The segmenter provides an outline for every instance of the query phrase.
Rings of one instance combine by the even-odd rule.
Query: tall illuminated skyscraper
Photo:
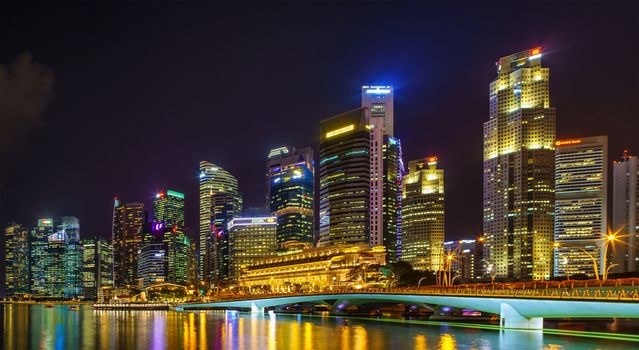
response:
[[[444,170],[437,167],[437,157],[432,156],[424,159],[409,161],[408,174],[403,178],[402,224],[402,244],[401,259],[411,263],[415,269],[422,270],[439,271],[443,269],[442,260],[445,228],[444,221],[445,217],[444,204]]]
[[[368,109],[367,120],[370,132],[370,162],[369,166],[370,174],[369,224],[370,232],[368,243],[372,246],[385,245],[387,252],[386,260],[390,263],[397,261],[397,245],[400,229],[400,219],[401,183],[404,169],[401,157],[401,144],[398,139],[393,137],[393,121],[394,117],[393,104],[393,86],[367,86],[362,86],[362,107]]]
[[[199,236],[200,260],[200,276],[203,281],[216,283],[227,279],[229,275],[228,264],[228,235],[225,229],[232,218],[240,216],[242,212],[242,197],[238,185],[237,179],[224,169],[212,163],[205,161],[200,161],[199,188],[200,201],[199,206],[200,218]]]
[[[30,293],[29,284],[29,275],[30,271],[29,256],[29,232],[25,227],[12,221],[5,228],[5,277],[5,287],[6,295],[11,297],[16,296],[21,296]]]
[[[365,108],[359,108],[322,121],[320,125],[319,201],[320,205],[319,212],[319,246],[326,246],[336,244],[368,243],[370,238],[370,160],[370,139],[369,110]]]
[[[63,292],[65,298],[69,299],[83,297],[82,278],[82,249],[80,241],[80,226],[79,219],[75,217],[62,217],[58,226],[58,233],[62,233],[65,238],[65,242],[63,264],[64,287]]]
[[[184,194],[173,190],[169,190],[165,191],[162,191],[156,194],[156,199],[154,200],[153,213],[153,222],[163,222],[168,226],[177,226],[183,229],[184,225]]]
[[[31,268],[30,281],[30,285],[31,293],[34,298],[39,298],[47,296],[47,286],[46,286],[48,267],[50,262],[48,251],[48,239],[54,232],[53,218],[42,218],[37,220],[37,226],[31,230],[30,251],[30,264]]]
[[[300,242],[314,244],[314,172],[313,153],[310,147],[299,149],[292,148],[290,152],[286,146],[270,150],[267,168],[270,213],[277,218],[277,244],[280,249],[284,248],[287,243]]]
[[[583,274],[594,277],[594,270],[592,260],[583,250],[599,260],[599,266],[603,266],[604,253],[602,237],[607,231],[607,182],[608,178],[607,136],[599,136],[576,139],[556,141],[555,166],[555,242],[560,243],[560,247],[554,250],[554,276],[561,276]],[[604,271],[598,271],[600,275]]]
[[[81,241],[82,249],[82,279],[84,298],[91,300],[97,300],[99,290],[103,287],[113,287],[113,254],[112,245],[106,240],[98,238],[84,239]]]
[[[639,162],[637,156],[632,156],[625,152],[621,160],[613,162],[613,211],[612,229],[618,232],[621,242],[613,245],[613,262],[619,265],[614,272],[632,272],[639,271]]]
[[[121,204],[116,198],[115,205],[113,223],[113,233],[112,237],[114,261],[114,282],[116,287],[136,284],[138,263],[137,259],[142,240],[141,233],[141,228],[146,219],[146,213],[143,203],[131,203]]]
[[[539,47],[501,58],[497,63],[497,77],[490,85],[490,118],[484,124],[484,209],[485,258],[496,273],[496,277],[516,280],[547,279],[551,277],[553,253],[554,171],[555,109],[550,106],[549,87],[549,69],[541,66],[542,51]]]

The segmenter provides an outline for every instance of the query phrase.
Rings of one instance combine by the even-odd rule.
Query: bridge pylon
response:
[[[264,307],[260,307],[254,302],[252,302],[251,305],[251,314],[264,314]]]
[[[539,330],[543,329],[543,317],[533,317],[531,318],[523,316],[514,308],[510,305],[506,303],[500,303],[500,327],[508,329],[508,328],[513,329],[524,329]]]

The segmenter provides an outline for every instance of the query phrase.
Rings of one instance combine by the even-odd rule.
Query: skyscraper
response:
[[[639,271],[639,162],[637,156],[632,156],[625,152],[621,160],[613,162],[613,212],[612,229],[618,232],[622,244],[617,243],[612,245],[613,255],[613,262],[619,265],[614,271],[617,272],[630,272]]]
[[[370,224],[369,220],[370,212],[370,141],[369,110],[365,108],[359,108],[325,120],[320,123],[320,129],[319,200],[320,204],[319,213],[319,246],[338,244],[368,243],[370,238],[369,232]]]
[[[551,277],[553,256],[554,166],[555,109],[550,107],[549,88],[549,69],[541,66],[542,53],[539,47],[501,58],[496,64],[498,77],[490,84],[490,118],[484,124],[484,208],[485,258],[495,271],[496,277],[516,280],[547,279]]]
[[[5,227],[5,281],[6,295],[10,297],[21,296],[29,293],[29,274],[30,270],[29,257],[29,234],[26,228],[19,224],[12,222]]]
[[[58,226],[58,232],[63,232],[65,239],[65,246],[63,264],[64,262],[64,297],[68,299],[83,297],[82,278],[82,255],[80,239],[80,224],[78,218],[74,217],[62,217]]]
[[[607,183],[608,177],[607,140],[606,136],[584,138],[556,141],[555,162],[555,242],[560,243],[560,247],[554,250],[554,276],[561,276],[583,274],[594,277],[594,271],[592,259],[589,254],[598,260],[599,266],[602,266],[604,255],[602,236],[607,232]],[[599,275],[604,271],[598,271]]]
[[[145,288],[154,283],[167,281],[168,265],[167,243],[165,241],[166,236],[165,232],[167,228],[165,222],[145,222],[141,228],[141,235],[142,241],[138,252],[137,269],[137,278]]]
[[[294,148],[290,151],[286,146],[270,150],[267,168],[270,213],[277,218],[277,245],[281,250],[287,243],[299,242],[314,244],[314,174],[313,153],[311,148],[307,147],[299,150]]]
[[[399,235],[400,205],[402,188],[401,183],[404,169],[401,158],[401,144],[398,139],[393,137],[393,91],[392,86],[367,86],[362,86],[362,107],[370,111],[367,115],[370,134],[370,158],[369,169],[370,173],[369,226],[370,232],[368,244],[372,246],[382,245],[386,247],[387,255],[386,260],[390,263],[397,261],[397,243]]]
[[[432,156],[424,159],[409,161],[408,174],[404,176],[403,183],[402,218],[402,244],[401,259],[411,263],[416,270],[423,270],[438,271],[444,269],[442,260],[445,228],[444,221],[445,217],[444,204],[444,170],[437,167],[437,157]]]
[[[153,208],[153,222],[163,222],[168,226],[177,226],[180,228],[184,228],[184,194],[173,190],[168,190],[157,193]]]
[[[114,283],[116,287],[136,284],[138,263],[137,259],[142,239],[141,234],[141,227],[146,219],[146,215],[143,203],[131,203],[121,204],[116,198],[115,205],[113,223],[113,233],[112,237],[114,261]]]
[[[199,185],[200,205],[199,209],[200,215],[200,227],[199,231],[200,239],[200,276],[203,281],[216,283],[226,279],[228,275],[228,236],[226,232],[226,227],[231,219],[240,215],[242,211],[242,199],[237,179],[224,169],[209,162],[201,161],[200,166]]]
[[[48,241],[49,237],[54,233],[53,219],[49,218],[42,218],[37,220],[37,226],[31,230],[30,253],[30,264],[31,268],[30,281],[30,287],[32,296],[36,298],[46,297],[47,293],[47,288],[46,284],[48,265],[49,267]]]
[[[276,217],[271,216],[269,217],[235,218],[230,221],[228,225],[229,238],[230,272],[232,278],[237,281],[239,279],[242,266],[247,266],[257,259],[275,254],[277,246],[276,239],[278,222]]]
[[[112,246],[108,241],[99,238],[81,239],[82,253],[82,281],[84,298],[90,300],[97,300],[98,292],[102,287],[109,287],[113,286],[113,267]]]

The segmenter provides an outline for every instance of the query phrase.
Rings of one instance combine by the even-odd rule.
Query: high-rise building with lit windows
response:
[[[64,264],[63,270],[64,286],[63,290],[64,298],[71,299],[79,298],[83,296],[82,279],[82,247],[80,241],[80,226],[79,219],[75,217],[62,217],[58,226],[58,232],[63,234],[65,241],[63,264]]]
[[[230,273],[233,279],[237,281],[240,277],[241,268],[250,265],[257,259],[276,254],[277,246],[276,239],[278,222],[276,216],[268,216],[266,217],[251,217],[235,218],[230,221],[228,225],[229,239],[230,269]]]
[[[143,203],[130,203],[122,204],[116,198],[115,203],[113,223],[113,233],[112,237],[114,261],[114,282],[116,287],[136,284],[138,276],[138,252],[141,246],[142,238],[141,228],[146,219],[146,212]]]
[[[607,182],[608,178],[607,136],[598,136],[555,141],[555,227],[554,231],[555,239],[559,246],[554,253],[554,276],[561,276],[583,274],[594,277],[594,270],[591,255],[599,260],[599,266],[603,266],[604,253],[602,237],[607,231]]]
[[[5,272],[5,291],[7,296],[12,297],[22,296],[30,293],[29,284],[29,275],[30,271],[29,256],[29,230],[22,225],[13,222],[6,225],[5,230],[5,262],[4,266]]]
[[[225,229],[232,218],[240,216],[243,206],[242,198],[238,185],[237,179],[226,170],[210,162],[202,161],[199,168],[200,173],[199,178],[199,208],[200,218],[199,223],[200,275],[202,280],[211,283],[223,282],[229,277],[228,234]]]
[[[423,270],[438,271],[443,269],[443,263],[442,259],[445,228],[444,221],[445,217],[444,204],[444,170],[437,167],[437,157],[433,156],[427,158],[410,161],[408,167],[408,174],[403,177],[402,224],[402,242],[401,259],[411,263],[416,270]]]
[[[165,190],[167,191],[162,191],[156,194],[156,199],[154,200],[153,213],[153,222],[163,222],[169,226],[177,226],[183,229],[184,225],[184,194],[173,190]]]
[[[283,147],[270,150],[267,166],[268,189],[270,213],[277,218],[277,243],[279,249],[284,249],[287,244],[303,242],[312,245],[314,241],[314,171],[313,152],[310,147],[300,149]]]
[[[47,297],[47,275],[50,262],[48,250],[48,241],[50,236],[54,234],[54,224],[52,218],[42,218],[37,220],[37,226],[32,229],[30,243],[30,265],[31,269],[30,278],[30,287],[32,296],[36,298]]]
[[[629,155],[626,150],[621,159],[613,163],[613,208],[612,230],[618,233],[620,242],[615,242],[612,246],[613,263],[617,264],[617,267],[613,268],[613,272],[632,272],[639,271],[639,162],[638,157]]]
[[[106,240],[98,238],[81,239],[82,253],[82,283],[84,298],[90,300],[97,300],[99,290],[103,287],[113,287],[113,256],[112,245]]]
[[[397,246],[400,229],[400,221],[401,183],[404,169],[401,157],[401,144],[399,140],[393,137],[393,121],[394,117],[393,104],[393,86],[376,86],[364,85],[362,89],[362,107],[368,109],[367,122],[369,126],[370,158],[369,169],[370,173],[369,226],[370,231],[368,242],[370,246],[385,245],[387,254],[386,260],[391,263],[396,261],[398,252]]]
[[[319,190],[319,246],[342,244],[369,243],[370,238],[370,157],[370,125],[369,109],[362,107],[322,121],[320,125]]]
[[[489,120],[484,123],[484,190],[483,226],[485,237],[485,259],[494,269],[497,278],[513,280],[542,280],[551,278],[553,257],[554,171],[555,109],[550,105],[549,88],[549,69],[541,66],[542,48],[535,48],[500,58],[497,64],[497,78],[490,83]]]

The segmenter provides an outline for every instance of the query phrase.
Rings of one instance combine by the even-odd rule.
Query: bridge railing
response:
[[[208,302],[221,302],[251,300],[258,298],[272,298],[298,296],[343,294],[399,294],[445,296],[489,297],[510,298],[551,299],[574,300],[610,301],[639,302],[639,288],[619,289],[565,288],[535,289],[519,289],[491,288],[487,285],[490,288],[480,287],[416,287],[381,289],[375,288],[350,289],[343,288],[326,291],[302,293],[297,292],[281,293],[247,294],[235,294],[219,295],[209,298]]]

